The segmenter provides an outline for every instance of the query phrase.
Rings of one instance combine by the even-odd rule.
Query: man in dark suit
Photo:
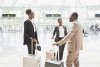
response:
[[[53,37],[52,38],[53,40],[55,35],[56,35],[55,40],[55,42],[59,42],[61,40],[67,35],[67,31],[66,27],[62,25],[62,19],[60,17],[58,20],[59,26],[56,26],[53,32]],[[63,57],[63,53],[65,46],[65,44],[61,46],[59,46],[59,58],[61,61]]]
[[[26,10],[26,13],[28,15],[29,19],[24,22],[24,45],[27,45],[28,48],[28,52],[29,54],[35,54],[35,46],[36,46],[36,42],[38,44],[40,43],[38,42],[38,37],[37,37],[37,30],[36,30],[36,27],[35,24],[32,21],[33,18],[34,18],[34,13],[32,12],[31,9],[28,9]],[[33,41],[33,47],[31,45]],[[31,48],[33,48],[33,50],[31,51]],[[33,53],[32,53],[33,52]]]

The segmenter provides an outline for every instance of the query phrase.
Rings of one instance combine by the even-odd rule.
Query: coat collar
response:
[[[74,20],[73,22],[78,22],[78,20]]]
[[[59,25],[57,26],[58,28],[59,30]],[[66,28],[64,26],[61,27]]]
[[[28,19],[31,23],[33,21],[29,19]]]

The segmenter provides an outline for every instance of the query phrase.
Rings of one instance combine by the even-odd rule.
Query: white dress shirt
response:
[[[64,30],[63,26],[59,26],[59,37],[64,37]]]

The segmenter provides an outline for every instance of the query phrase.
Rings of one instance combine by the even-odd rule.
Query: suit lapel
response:
[[[31,21],[28,19],[29,23],[33,30],[34,30],[34,27]]]

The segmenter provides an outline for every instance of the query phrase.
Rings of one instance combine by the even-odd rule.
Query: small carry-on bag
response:
[[[64,67],[64,65],[63,61],[60,61],[59,58],[59,47],[57,47],[58,49],[57,53],[58,51],[57,56],[58,54],[58,59],[53,59],[55,58],[47,60],[45,63],[45,67]],[[53,55],[53,57],[54,57],[54,56]]]
[[[46,60],[53,59],[53,54],[54,54],[52,50],[50,51],[51,50],[47,51],[46,52]]]
[[[54,59],[55,58],[55,54],[54,50],[55,52],[54,47],[55,46],[51,45],[51,49],[47,51],[46,52],[46,60]]]
[[[41,57],[37,55],[37,44],[36,46],[36,55],[28,55],[23,57],[23,67],[40,67],[41,63]],[[33,42],[31,40],[31,49],[32,47],[31,51],[33,54],[32,50],[33,52]]]

